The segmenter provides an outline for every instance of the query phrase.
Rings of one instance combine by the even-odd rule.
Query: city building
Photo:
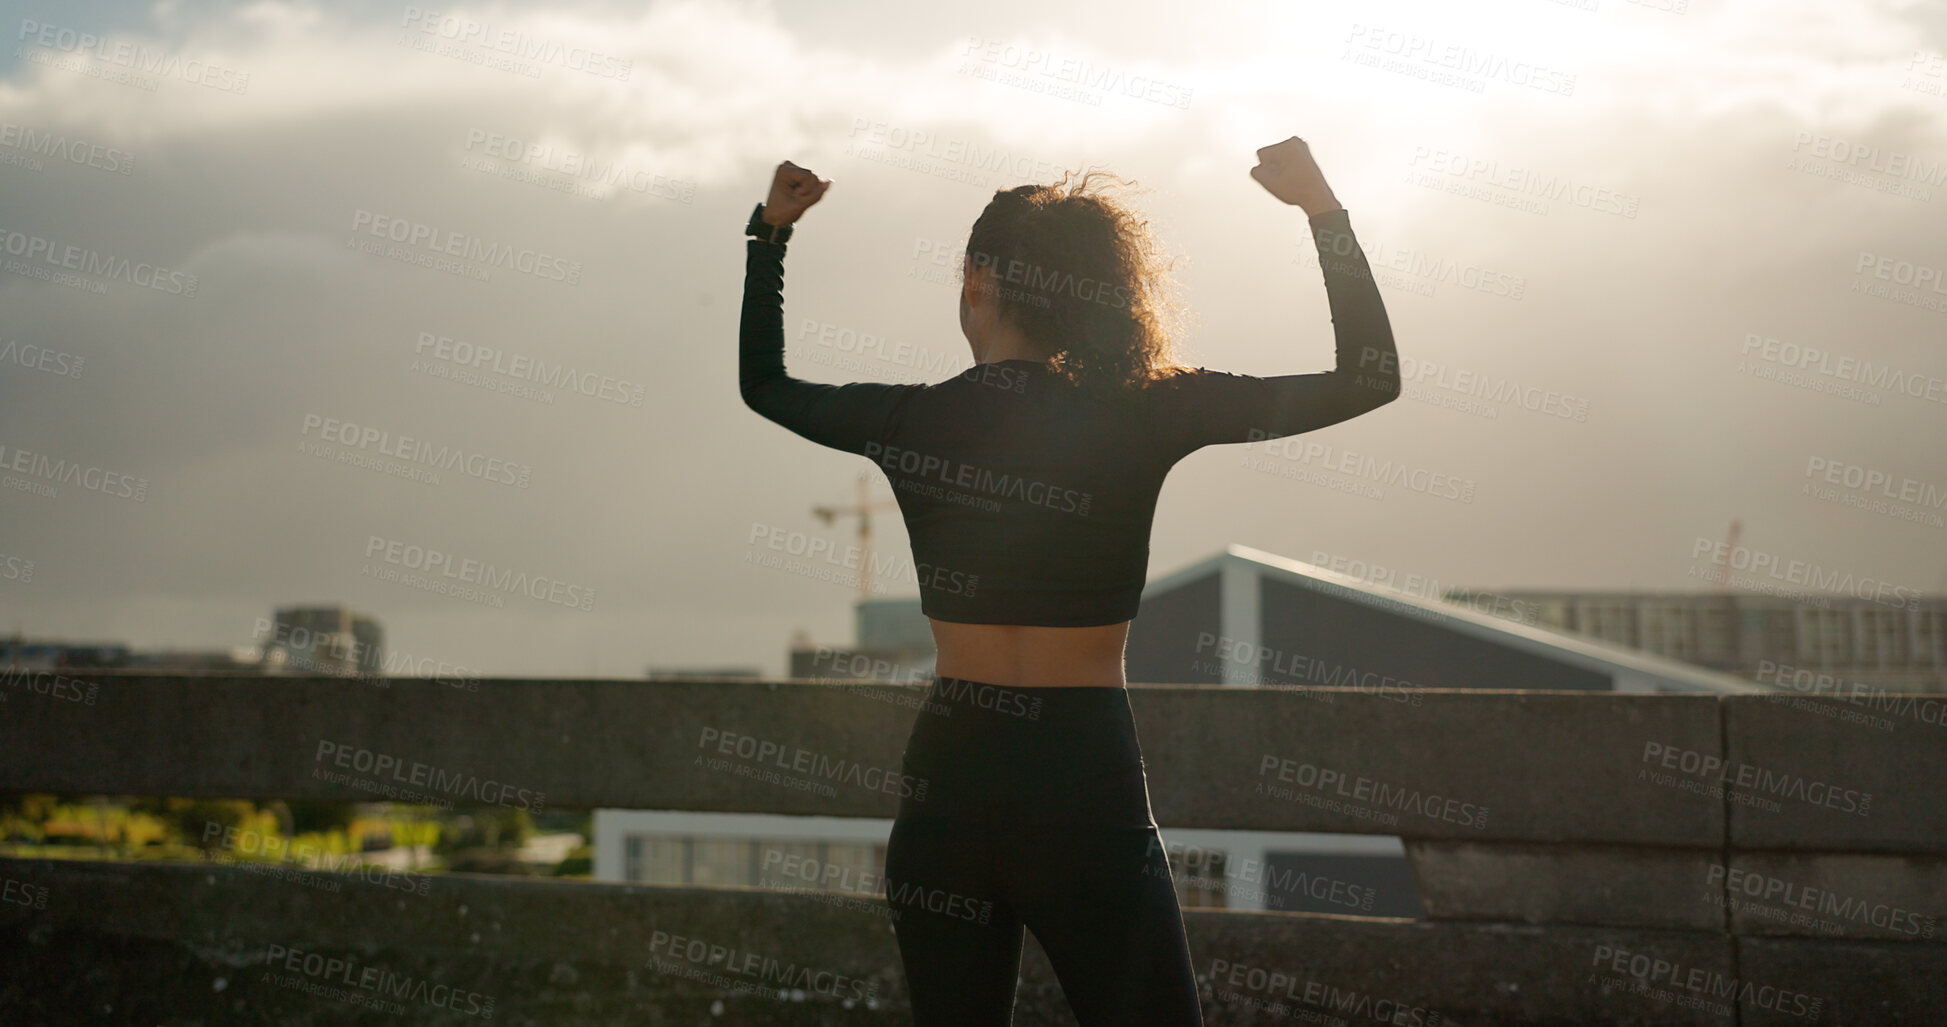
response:
[[[1495,594],[1504,605],[1517,605],[1539,625],[1802,691],[1836,691],[1855,684],[1896,692],[1947,692],[1947,596],[1890,596],[1886,597],[1820,596],[1793,598],[1756,593],[1512,590],[1489,594],[1456,589],[1449,596],[1464,602]]]
[[[351,676],[382,676],[386,673],[383,655],[383,631],[376,619],[342,606],[293,606],[276,608],[273,619],[267,626],[260,621],[258,644],[266,664],[280,665],[290,672],[333,674]]]

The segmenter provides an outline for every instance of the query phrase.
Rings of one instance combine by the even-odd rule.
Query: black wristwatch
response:
[[[778,244],[787,243],[792,234],[793,225],[773,225],[763,220],[761,216],[765,207],[764,202],[759,202],[754,209],[745,230],[746,234],[767,242]]]

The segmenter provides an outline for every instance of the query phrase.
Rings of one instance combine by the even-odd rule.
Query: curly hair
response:
[[[1164,260],[1146,221],[1114,197],[1103,195],[1096,182],[1104,178],[1120,189],[1135,184],[1102,170],[1067,173],[1054,185],[1027,184],[998,191],[972,227],[966,249],[966,270],[990,272],[983,289],[994,296],[998,319],[1017,330],[1067,380],[1089,388],[1137,387],[1187,369],[1177,361],[1173,336],[1181,318],[1168,274],[1175,260]]]

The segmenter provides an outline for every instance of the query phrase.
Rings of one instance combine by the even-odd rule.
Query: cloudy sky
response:
[[[1733,518],[1742,519],[1740,562],[1809,569],[1857,589],[1947,589],[1947,7],[1903,0],[1497,0],[1485,3],[1138,3],[653,2],[419,7],[384,3],[16,3],[0,84],[0,631],[162,648],[245,645],[273,605],[341,602],[377,615],[395,649],[492,674],[638,675],[649,665],[782,667],[791,634],[849,642],[856,519],[823,524],[813,506],[853,502],[866,460],[805,442],[745,408],[735,388],[743,220],[787,157],[833,181],[787,256],[788,367],[813,381],[938,381],[971,364],[944,264],[994,190],[1095,163],[1134,179],[1195,316],[1182,342],[1189,363],[1258,375],[1324,370],[1333,359],[1329,317],[1303,218],[1247,177],[1257,148],[1297,133],[1309,141],[1378,271],[1410,383],[1406,400],[1284,445],[1210,446],[1177,465],[1158,506],[1150,573],[1158,577],[1232,542],[1433,587],[1693,589]],[[408,578],[418,563],[526,574],[534,591],[435,592]],[[882,474],[871,472],[880,556],[908,545]],[[918,595],[891,571],[874,581],[882,595]]]

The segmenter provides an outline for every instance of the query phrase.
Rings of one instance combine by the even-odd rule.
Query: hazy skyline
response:
[[[1255,149],[1297,133],[1308,141],[1378,270],[1408,381],[1407,398],[1353,421],[1268,445],[1208,447],[1177,465],[1158,504],[1149,575],[1160,576],[1236,542],[1307,561],[1320,554],[1471,588],[1693,589],[1734,516],[1748,555],[1899,595],[1947,589],[1947,12],[1938,5],[1513,0],[1461,11],[1431,3],[1167,5],[986,5],[978,11],[872,4],[680,3],[433,7],[400,4],[16,5],[0,77],[0,472],[0,632],[179,649],[243,644],[274,605],[344,603],[380,619],[388,646],[492,674],[638,676],[646,666],[744,664],[780,673],[791,633],[848,643],[855,586],[825,557],[779,554],[768,540],[851,547],[857,522],[821,523],[814,505],[852,503],[868,461],[806,442],[745,408],[735,386],[744,220],[785,158],[834,182],[799,225],[786,258],[787,369],[814,382],[940,380],[972,364],[955,312],[954,251],[994,190],[1094,164],[1136,180],[1191,311],[1187,363],[1267,376],[1330,367],[1332,329],[1304,218],[1249,179]],[[384,579],[427,549],[547,581],[535,595],[485,588],[500,607]],[[873,470],[875,549],[910,567],[906,536],[882,474]],[[918,595],[896,571],[880,577],[881,595]]]

